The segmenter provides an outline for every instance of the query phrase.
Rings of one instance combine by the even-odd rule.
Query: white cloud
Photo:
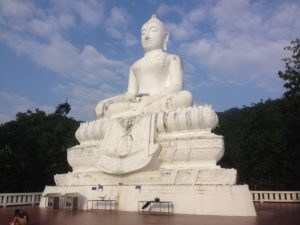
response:
[[[183,15],[184,13],[185,12],[181,9],[182,8],[176,5],[171,5],[161,4],[156,11],[159,17],[160,16],[164,16],[168,15],[172,13],[176,13],[180,15]]]
[[[92,87],[88,85],[84,85],[79,82],[68,82],[70,83],[59,84],[51,91],[65,97],[61,98],[61,103],[67,99],[71,106],[71,110],[70,115],[78,119],[90,120],[95,119],[94,111],[96,104],[101,100],[113,96],[120,94],[120,90],[119,92],[114,85],[105,84],[100,84],[97,86]],[[30,100],[26,97],[15,93],[0,92],[0,124],[15,119],[15,115],[19,112],[26,112],[28,109],[33,111],[37,108],[47,113],[51,113],[55,111],[55,106],[45,105],[40,105]],[[125,87],[123,87],[123,92],[126,92]]]
[[[197,25],[204,20],[207,15],[206,8],[208,7],[206,6],[197,7],[190,11],[186,12],[180,7],[175,5],[170,6],[168,5],[163,4],[158,7],[157,12],[160,17],[165,17],[169,15],[173,15],[174,17],[179,16],[181,20],[179,23],[173,22],[167,22],[166,25],[171,35],[171,38],[178,42],[192,39],[196,36],[200,34],[200,31]]]
[[[103,21],[104,17],[104,9],[105,9],[103,1],[99,0],[62,0],[64,1],[59,0],[55,0],[52,2],[53,8],[55,13],[62,14],[67,14],[77,16],[80,18],[80,22],[85,25],[87,25],[94,26],[99,24]]]
[[[30,108],[35,104],[25,97],[14,93],[0,92],[0,97],[2,101],[7,102],[14,106],[14,112],[18,112],[26,110]]]
[[[231,26],[232,25],[236,26],[237,25],[246,18],[249,18],[251,8],[252,8],[248,0],[220,0],[211,8],[211,12],[214,17],[217,24],[220,25],[227,25]]]
[[[42,105],[38,106],[39,110],[43,111],[48,114],[50,114],[54,112],[55,112],[56,107],[48,105]]]
[[[117,7],[113,7],[111,10],[110,17],[105,21],[106,30],[111,36],[118,39],[122,39],[123,37],[122,33],[125,29],[123,28],[127,28],[129,21],[131,17],[124,9]]]
[[[300,4],[290,3],[282,3],[282,4],[277,7],[277,8],[264,25],[264,27],[267,32],[268,37],[272,38],[273,37],[277,38],[288,39],[292,37],[293,39],[298,38],[299,38],[300,34],[300,23],[299,16]]]
[[[107,33],[112,37],[119,40],[123,41],[123,43],[127,46],[129,46],[136,45],[138,42],[134,35],[133,35],[128,31],[128,27],[130,23],[133,19],[131,15],[125,10],[121,8],[117,7],[113,7],[111,10],[109,18],[105,21],[105,28]]]
[[[102,21],[103,17],[103,6],[101,3],[101,1],[93,0],[81,0],[83,1],[78,1],[74,3],[74,1],[70,1],[73,3],[74,10],[79,14],[81,18],[84,23],[92,25],[96,25],[100,23]]]
[[[192,11],[188,13],[187,17],[191,22],[196,23],[203,21],[207,15],[206,6],[202,6],[197,8],[196,8],[192,10]]]
[[[0,124],[2,124],[9,121],[13,119],[14,118],[12,118],[9,116],[5,114],[2,114],[0,110]]]
[[[14,8],[3,14],[6,17],[0,16],[1,19],[10,19],[13,22],[9,23],[1,20],[7,29],[0,29],[0,40],[4,41],[14,50],[19,54],[23,54],[30,58],[38,64],[44,67],[56,72],[65,78],[79,80],[83,82],[96,83],[109,81],[112,79],[117,80],[121,80],[128,68],[124,63],[114,60],[109,59],[99,52],[91,45],[84,46],[82,50],[77,48],[61,35],[62,30],[67,29],[74,25],[74,20],[75,14],[71,14],[68,10],[74,9],[82,18],[83,22],[93,24],[99,21],[101,16],[101,11],[98,12],[99,16],[94,15],[93,19],[84,18],[82,10],[87,12],[93,11],[92,16],[99,7],[97,1],[69,1],[70,5],[68,8],[66,4],[61,1],[54,1],[55,7],[47,12],[42,11],[35,5],[30,2],[26,4],[20,1],[13,1],[14,5],[9,8]],[[30,28],[31,32],[26,34],[26,29],[20,30],[17,25],[21,20],[23,24],[21,27]],[[128,44],[134,43],[134,38],[128,34]],[[6,4],[2,3],[0,10],[0,15],[5,10]],[[16,16],[18,11],[22,11],[21,16]],[[43,38],[39,38],[41,35]]]
[[[50,16],[48,18],[42,19],[35,19],[37,18],[32,19],[29,23],[30,27],[34,34],[39,36],[46,37],[50,37],[57,32],[60,32],[60,30],[69,29],[67,28],[75,26],[75,19],[73,16],[69,15],[65,14],[67,15],[59,15],[58,17]]]
[[[268,19],[265,18],[265,9],[263,4],[253,3],[247,0],[221,0],[207,9],[208,18],[211,24],[209,31],[203,31],[201,36],[190,41],[180,42],[180,51],[195,65],[199,65],[205,69],[209,86],[213,82],[220,82],[226,84],[238,84],[250,83],[273,92],[279,86],[277,72],[283,65],[281,60],[285,55],[283,47],[289,44],[290,41],[300,35],[300,23],[297,18],[300,10],[300,4],[281,3],[277,8],[268,9]],[[192,15],[188,11],[186,15]],[[195,27],[195,23],[191,24]]]
[[[132,34],[128,32],[125,34],[125,45],[129,47],[132,46],[137,45],[139,42],[136,37]]]
[[[8,121],[14,119],[16,113],[20,112],[24,112],[29,109],[33,108],[35,104],[27,98],[23,96],[16,94],[17,93],[0,92],[0,104],[6,107],[1,107],[0,110],[0,124]]]
[[[48,36],[75,26],[76,21],[83,26],[94,26],[100,24],[104,17],[104,7],[101,1],[91,0],[66,0],[62,1],[58,0],[52,1],[49,4],[50,7],[46,10],[38,5],[37,2],[31,1],[9,0],[4,0],[0,2],[0,23],[11,32],[13,31],[24,32],[21,34],[30,34],[47,37]]]
[[[72,109],[70,115],[76,118],[86,119],[88,120],[95,119],[94,111],[96,104],[101,100],[113,96],[120,94],[114,86],[107,84],[103,84],[93,87],[87,86],[77,83],[69,83],[67,84],[61,84],[55,87],[54,91],[61,94],[66,95],[67,93],[67,97]]]
[[[19,55],[25,55],[39,65],[53,71],[63,78],[59,86],[54,90],[67,98],[74,103],[72,113],[82,118],[88,110],[91,111],[97,101],[112,94],[118,93],[115,89],[109,88],[113,86],[118,87],[123,86],[127,79],[128,69],[129,66],[120,61],[111,59],[107,57],[93,46],[89,44],[84,45],[82,48],[78,48],[65,38],[65,33],[69,31],[79,24],[83,27],[96,25],[103,21],[104,8],[101,1],[91,0],[77,0],[79,1],[67,0],[63,1],[57,0],[49,2],[49,6],[45,8],[40,8],[38,2],[32,1],[0,1],[0,41],[4,42]],[[19,110],[25,110],[34,107],[36,104],[24,97],[16,95],[9,95],[5,98],[12,97],[15,99],[5,101],[5,105],[9,105],[10,111],[0,112],[2,119],[8,118],[4,115],[8,115]],[[109,24],[115,27],[119,26],[121,21],[128,21],[124,23],[127,26],[130,16],[123,10],[116,8],[112,12],[111,22]],[[125,32],[124,44],[127,46],[136,44],[137,42],[134,36],[130,32]],[[44,105],[43,109],[51,112],[55,107]],[[116,19],[120,15],[117,13],[122,13],[121,20]]]
[[[22,18],[27,17],[32,13],[33,5],[31,2],[24,2],[16,0],[2,0],[0,3],[1,12],[3,16],[15,17],[16,19],[17,17]]]
[[[191,39],[191,38],[200,33],[199,32],[197,28],[196,30],[196,26],[186,19],[183,20],[183,21],[178,24],[174,23],[166,23],[167,28],[169,31],[171,35],[171,38],[177,41],[183,41]]]

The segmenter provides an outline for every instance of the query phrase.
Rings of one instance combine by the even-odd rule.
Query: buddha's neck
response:
[[[144,52],[144,56],[148,56],[155,55],[159,53],[163,53],[165,52],[161,49],[153,49],[155,50],[146,51]]]

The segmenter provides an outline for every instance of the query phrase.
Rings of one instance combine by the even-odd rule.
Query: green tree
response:
[[[37,109],[33,112],[29,110],[17,113],[16,120],[11,121],[1,125],[0,126],[0,192],[23,192],[42,191],[46,185],[54,185],[53,176],[56,174],[65,173],[71,170],[67,162],[67,149],[77,144],[74,134],[79,125],[77,121],[72,118],[65,117],[55,113],[48,115],[44,112]]]
[[[285,80],[284,86],[287,90],[284,94],[285,97],[300,96],[300,40],[296,39],[295,41],[291,41],[291,45],[284,48],[286,50],[290,51],[292,55],[290,56],[292,57],[282,58],[285,63],[285,70],[283,71],[279,71],[278,74],[281,79]]]
[[[63,103],[59,104],[56,108],[55,113],[56,115],[65,116],[70,112],[71,108],[70,104],[67,101],[67,99],[65,103]]]
[[[238,172],[238,183],[245,183],[249,184],[251,189],[270,190],[298,190],[300,187],[300,180],[296,177],[300,177],[300,145],[299,141],[300,119],[300,97],[286,98],[274,100],[269,100],[238,109],[232,109],[222,113],[218,113],[220,122],[218,127],[215,132],[224,136],[225,140],[225,154],[220,163],[222,167],[230,168],[235,167]]]

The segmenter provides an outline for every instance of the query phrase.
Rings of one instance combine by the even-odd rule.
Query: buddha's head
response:
[[[169,35],[167,31],[166,33],[166,28],[165,24],[160,21],[156,16],[157,15],[153,15],[142,27],[141,32],[141,39],[142,45],[145,51],[145,52],[157,49],[162,49],[165,51],[167,47],[167,43]]]

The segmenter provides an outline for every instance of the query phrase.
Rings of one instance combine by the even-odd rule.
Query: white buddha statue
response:
[[[154,15],[143,26],[141,30],[141,40],[144,51],[144,57],[137,61],[131,66],[129,76],[128,89],[125,94],[106,99],[99,102],[95,110],[97,118],[107,117],[108,118],[127,117],[139,115],[145,113],[155,113],[161,111],[170,111],[190,106],[192,105],[192,96],[190,92],[183,89],[183,72],[182,63],[180,57],[166,52],[167,43],[169,35],[164,24]]]
[[[132,173],[139,170],[157,171],[161,165],[173,166],[173,162],[179,166],[187,162],[186,169],[201,163],[215,167],[217,162],[222,156],[224,152],[222,136],[216,136],[210,132],[218,123],[218,118],[211,106],[205,105],[200,106],[192,105],[192,97],[191,93],[183,89],[183,70],[181,60],[177,55],[167,53],[166,48],[169,35],[164,24],[154,16],[143,25],[141,32],[141,40],[145,55],[133,64],[130,69],[128,89],[124,94],[100,101],[96,107],[97,120],[82,123],[78,129],[75,135],[80,144],[68,150],[68,161],[74,171],[80,172],[87,171],[96,171],[108,174],[123,174]],[[208,151],[207,145],[211,147]]]

